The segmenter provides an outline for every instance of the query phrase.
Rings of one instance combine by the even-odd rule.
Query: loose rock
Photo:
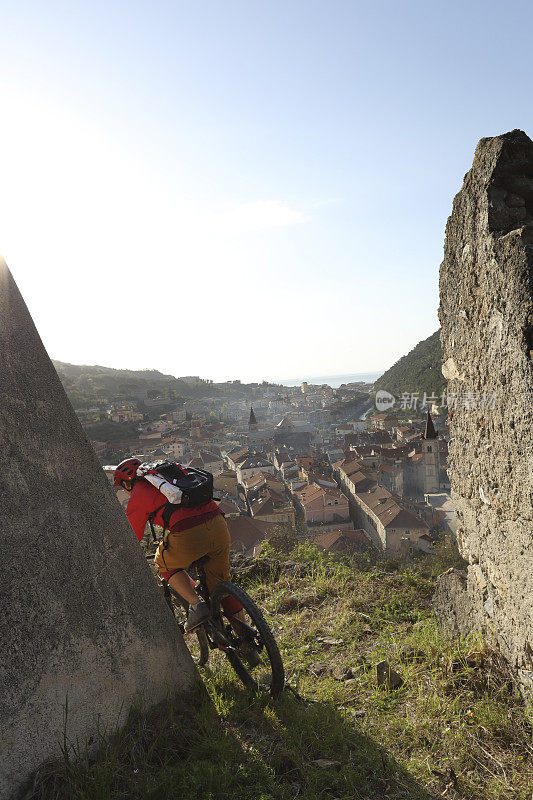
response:
[[[311,664],[308,668],[308,672],[318,677],[325,674],[328,670],[328,665],[324,663],[319,662]]]
[[[350,668],[342,667],[335,667],[332,672],[332,676],[337,680],[341,681],[345,681],[354,678],[353,672]]]
[[[326,636],[322,637],[317,637],[317,641],[329,645],[336,645],[343,644],[345,640],[341,639],[337,639],[329,636]]]
[[[393,690],[400,688],[404,682],[400,674],[391,668],[388,662],[384,660],[380,662],[376,665],[377,681],[378,685]]]
[[[313,766],[324,769],[332,769],[340,770],[342,765],[341,762],[333,760],[325,759],[318,759],[310,762],[310,764]]]

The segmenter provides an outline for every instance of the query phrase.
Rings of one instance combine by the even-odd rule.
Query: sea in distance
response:
[[[281,385],[291,387],[300,385],[304,381],[310,384],[317,384],[319,385],[326,384],[333,388],[337,388],[343,384],[359,382],[373,383],[376,380],[384,373],[384,370],[375,372],[322,376],[306,377],[291,379],[279,380],[275,382]]]

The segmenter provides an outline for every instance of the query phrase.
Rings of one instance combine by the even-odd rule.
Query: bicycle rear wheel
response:
[[[231,643],[232,647],[224,651],[232,667],[245,685],[255,691],[267,691],[273,696],[279,695],[284,686],[284,669],[282,659],[274,636],[258,607],[245,591],[228,581],[224,581],[215,586],[211,595],[211,607],[214,626],[223,628],[226,637]],[[243,607],[244,623],[235,616],[226,613],[222,604],[223,597],[232,597]]]

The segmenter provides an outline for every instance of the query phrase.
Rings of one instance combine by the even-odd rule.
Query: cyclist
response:
[[[155,563],[162,578],[190,604],[185,630],[189,632],[206,621],[210,614],[209,605],[199,598],[194,588],[194,584],[186,571],[190,564],[208,554],[209,560],[204,564],[207,586],[210,592],[219,581],[230,581],[230,565],[229,560],[230,536],[224,515],[215,501],[212,500],[199,506],[187,508],[177,508],[171,516],[168,527],[169,532],[165,542],[160,542],[155,557]],[[119,486],[130,495],[126,512],[128,519],[139,542],[142,538],[149,518],[159,508],[153,519],[154,524],[164,527],[161,505],[162,494],[144,478],[137,476],[137,468],[142,464],[138,458],[126,458],[114,470],[114,486]],[[232,598],[228,597],[223,601],[226,612],[235,614],[243,608]]]

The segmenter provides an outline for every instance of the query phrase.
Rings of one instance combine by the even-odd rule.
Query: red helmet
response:
[[[136,458],[127,458],[121,462],[115,469],[114,476],[114,486],[121,485],[123,481],[130,481],[137,476],[136,475],[137,468],[141,465],[141,461]]]

